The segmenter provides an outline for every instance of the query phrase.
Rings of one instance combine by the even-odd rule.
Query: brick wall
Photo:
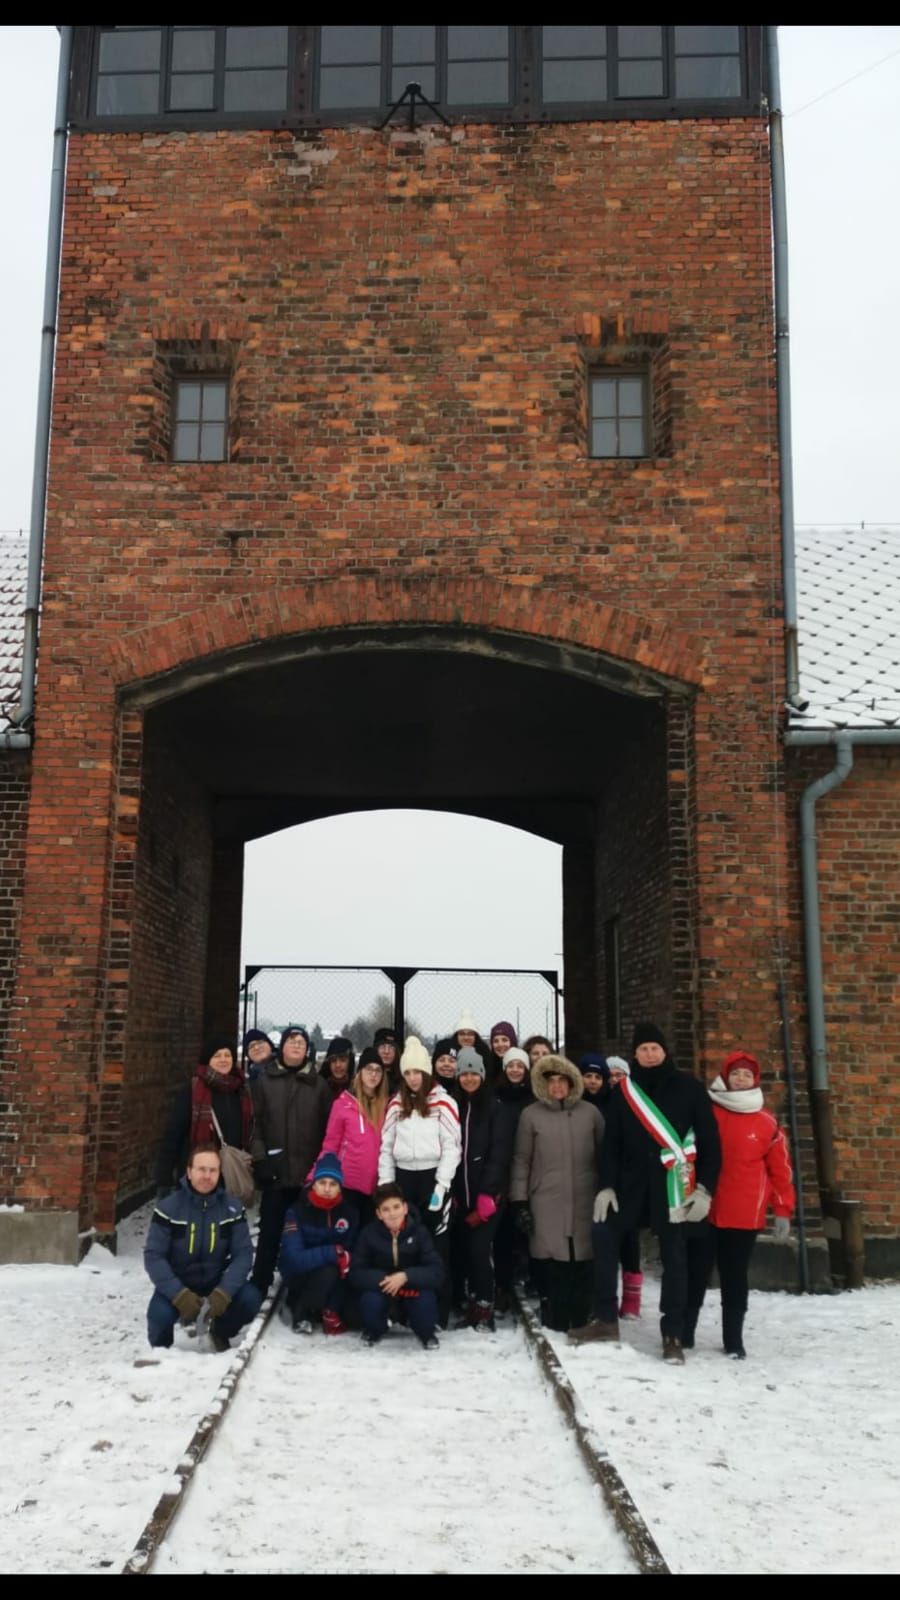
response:
[[[148,1047],[154,1029],[141,1016],[127,1022],[128,1071],[97,1034],[105,997],[121,981],[130,1009],[140,988],[109,956],[122,930],[109,924],[116,871],[134,871],[134,948],[158,1001],[169,981],[141,907],[158,881],[120,863],[110,833],[125,830],[143,802],[117,788],[118,688],[237,646],[367,620],[510,628],[600,650],[696,688],[691,826],[694,927],[678,972],[697,976],[680,1036],[693,1032],[698,1059],[715,1059],[737,1037],[772,1038],[778,1016],[771,975],[785,837],[773,826],[773,771],[779,762],[772,708],[782,674],[767,142],[764,120],[467,127],[408,134],[368,130],[76,135],[70,140],[43,607],[36,756],[18,1005],[49,1042],[130,1083],[131,1052]],[[585,453],[583,374],[646,343],[666,376],[655,461],[593,461]],[[165,431],[165,363],[172,351],[226,352],[234,374],[233,459],[228,463],[172,465],[159,446]],[[78,1076],[52,1130],[46,1175],[23,1184],[30,1205],[84,1194],[81,1140],[95,1119]],[[644,941],[638,958],[644,994],[661,1005],[668,971]],[[652,860],[663,869],[664,802],[644,819]],[[168,1041],[178,1034],[177,1013],[163,1024]]]
[[[900,931],[900,750],[855,747],[853,769],[845,781],[816,805],[827,1053],[838,1182],[846,1198],[861,1202],[866,1236],[900,1235],[900,1074],[898,1068],[900,989],[897,954]],[[789,765],[792,814],[796,819],[802,788],[834,766],[834,750],[791,750]],[[800,917],[799,864],[792,886],[794,915]]]
[[[19,923],[25,860],[25,838],[32,755],[27,751],[0,752],[0,1063],[7,1060],[7,1034],[17,966]],[[4,1154],[17,1135],[17,1100],[8,1071],[0,1074],[0,1140]],[[0,1203],[12,1197],[5,1190],[6,1180],[0,1183]],[[6,1172],[5,1156],[0,1152],[0,1171]]]

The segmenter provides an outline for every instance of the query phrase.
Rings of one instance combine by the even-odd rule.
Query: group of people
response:
[[[721,1284],[723,1347],[742,1359],[750,1255],[770,1206],[776,1217],[775,1237],[786,1238],[795,1202],[785,1134],[763,1104],[758,1060],[741,1050],[728,1056],[710,1088],[675,1064],[662,1031],[652,1022],[635,1027],[630,1061],[592,1051],[575,1064],[539,1035],[519,1043],[512,1023],[499,1021],[483,1039],[469,1013],[429,1052],[420,1040],[381,1027],[357,1061],[349,1039],[333,1039],[320,1068],[305,1027],[289,1025],[276,1048],[261,1030],[248,1031],[240,1064],[229,1041],[215,1038],[175,1107],[160,1154],[157,1202],[144,1255],[155,1289],[147,1317],[151,1344],[171,1344],[175,1322],[201,1320],[215,1349],[223,1349],[258,1308],[280,1270],[287,1314],[295,1333],[339,1335],[354,1327],[372,1345],[395,1323],[410,1326],[426,1350],[436,1348],[438,1331],[451,1325],[490,1331],[520,1277],[537,1292],[543,1322],[578,1344],[619,1339],[619,1319],[641,1315],[641,1228],[657,1236],[662,1270],[660,1317],[663,1357],[681,1363],[691,1347],[713,1264]],[[250,1153],[261,1202],[255,1252],[242,1205],[221,1184],[218,1149],[224,1143]],[[188,1166],[173,1193],[172,1177]]]

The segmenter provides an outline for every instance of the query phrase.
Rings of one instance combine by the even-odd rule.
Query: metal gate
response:
[[[283,965],[248,965],[245,970],[241,994],[242,1033],[255,1026],[277,1037],[290,1022],[307,1028],[319,1054],[338,1034],[350,1037],[357,1051],[370,1043],[376,1027],[392,1025],[400,1041],[413,1032],[431,1049],[436,1041],[453,1033],[464,1011],[473,1015],[479,1033],[487,1042],[492,1027],[501,1020],[513,1024],[520,1042],[530,1034],[542,1034],[559,1048],[563,997],[556,970],[524,969],[473,969]]]

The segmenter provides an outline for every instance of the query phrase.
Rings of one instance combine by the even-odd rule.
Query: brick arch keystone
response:
[[[452,578],[430,575],[381,579],[348,576],[226,598],[177,617],[119,637],[109,647],[108,666],[113,682],[119,686],[142,682],[208,657],[284,637],[344,627],[425,626],[478,629],[530,636],[596,652],[692,686],[704,683],[704,643],[698,636],[677,631],[656,616],[633,613],[575,591],[533,585],[532,581],[486,577]]]

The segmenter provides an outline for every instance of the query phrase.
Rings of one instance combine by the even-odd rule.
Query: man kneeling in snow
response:
[[[156,1204],[144,1249],[144,1265],[156,1289],[147,1308],[149,1345],[171,1347],[175,1322],[194,1323],[204,1313],[212,1346],[217,1351],[227,1350],[231,1338],[255,1315],[263,1299],[259,1289],[246,1281],[252,1265],[252,1244],[243,1204],[223,1188],[219,1152],[214,1144],[202,1144],[192,1150],[186,1172],[177,1190]]]

